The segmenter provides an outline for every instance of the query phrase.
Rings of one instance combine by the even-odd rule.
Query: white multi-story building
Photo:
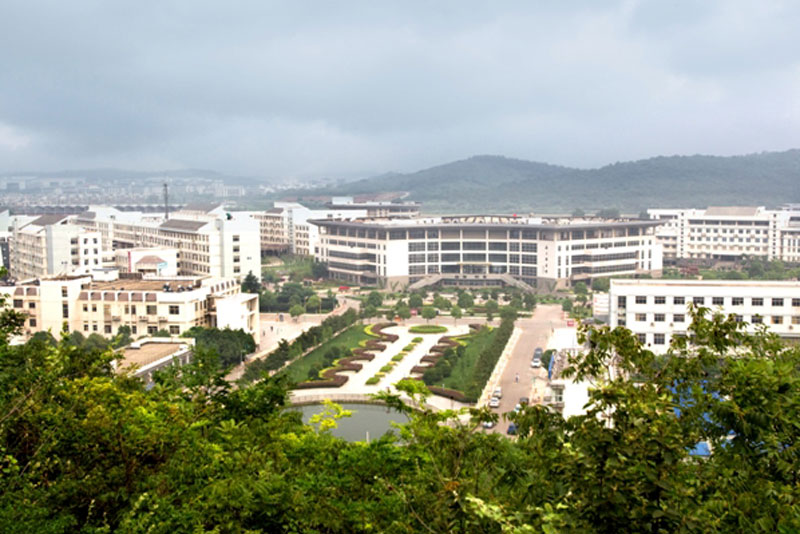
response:
[[[666,260],[684,259],[728,261],[740,260],[746,256],[790,262],[800,262],[800,207],[789,206],[779,210],[768,210],[763,207],[710,207],[706,209],[648,209],[650,218],[665,223],[658,228],[656,235],[664,248],[664,256]]]
[[[241,293],[241,285],[234,278],[186,277],[115,278],[99,281],[89,276],[60,276],[31,280],[8,286],[0,286],[0,293],[5,294],[7,303],[16,311],[28,314],[22,334],[23,339],[39,331],[48,331],[57,338],[65,324],[68,331],[78,331],[86,335],[95,333],[108,337],[116,335],[120,326],[129,326],[134,336],[151,335],[161,330],[167,331],[171,336],[178,336],[194,326],[242,329],[253,335],[257,342],[260,334],[259,321],[258,295]]]
[[[655,241],[653,229],[659,222],[636,220],[617,221],[527,218],[504,216],[452,216],[411,219],[313,220],[320,233],[318,260],[325,261],[333,277],[359,284],[395,286],[435,284],[469,286],[514,285],[528,289],[535,287],[550,289],[567,286],[577,281],[616,275],[658,274],[662,268],[661,245]]]
[[[298,203],[290,202],[276,202],[273,208],[267,211],[257,212],[249,212],[251,216],[259,222],[261,253],[278,252],[288,252],[300,255],[316,255],[318,251],[319,230],[317,226],[308,222],[313,219],[334,219],[339,220],[366,217],[368,212],[366,208],[359,208],[355,205],[319,210],[310,209]]]
[[[74,217],[63,215],[44,215],[27,222],[14,224],[9,244],[10,273],[13,278],[23,279],[64,274],[87,273],[92,270],[103,266],[105,256],[101,236],[99,232],[84,229],[74,224]]]
[[[220,206],[188,206],[165,219],[165,215],[137,212],[124,212],[108,207],[92,207],[77,217],[76,223],[89,230],[99,232],[104,244],[116,251],[120,249],[145,247],[172,248],[178,250],[178,272],[182,275],[191,275],[241,279],[250,272],[259,278],[261,273],[259,223],[247,212],[227,212]]]
[[[771,331],[785,338],[800,338],[800,282],[766,281],[744,281],[646,280],[612,279],[609,294],[609,319],[611,327],[626,326],[649,348],[657,353],[666,352],[674,335],[685,335],[691,323],[688,306],[692,304],[734,316],[737,321],[748,323],[750,331],[764,324]]]
[[[331,201],[325,205],[330,209],[338,211],[345,210],[366,210],[366,217],[372,218],[379,217],[417,217],[420,213],[420,204],[416,202],[398,202],[374,201],[356,202],[354,198],[345,196],[346,197],[332,197]]]

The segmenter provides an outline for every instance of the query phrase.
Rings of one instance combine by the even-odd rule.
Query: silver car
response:
[[[496,397],[492,397],[489,402],[489,407],[492,408],[498,408],[500,405],[500,399]]]

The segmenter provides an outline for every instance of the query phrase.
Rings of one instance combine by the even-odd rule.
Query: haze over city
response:
[[[700,1],[672,2],[638,1],[537,3],[525,2],[409,2],[287,3],[246,1],[232,3],[167,1],[146,10],[137,2],[14,2],[5,2],[0,15],[0,172],[61,170],[106,167],[140,170],[204,168],[262,179],[335,177],[357,178],[393,171],[408,172],[477,154],[494,154],[577,167],[595,167],[619,161],[674,154],[740,154],[800,147],[800,4],[793,2]]]

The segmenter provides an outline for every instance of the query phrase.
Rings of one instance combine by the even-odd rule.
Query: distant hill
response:
[[[327,194],[348,195],[402,190],[408,192],[407,200],[422,201],[426,212],[570,212],[577,207],[587,211],[611,207],[630,213],[650,207],[703,207],[722,204],[775,206],[788,202],[800,202],[800,150],[794,150],[725,157],[699,155],[660,157],[609,165],[596,169],[583,170],[497,156],[477,156],[408,174],[392,173],[326,188],[310,189],[296,192],[298,196]]]

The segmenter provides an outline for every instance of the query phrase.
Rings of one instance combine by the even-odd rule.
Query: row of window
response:
[[[696,297],[688,298],[681,296],[674,296],[672,299],[672,304],[677,305],[684,305],[688,301],[699,306],[706,305],[707,302],[714,306],[725,306],[726,297]],[[790,301],[793,307],[800,307],[800,298],[796,298],[788,299],[779,297],[769,298],[752,297],[750,300],[750,305],[756,307],[764,306],[767,301],[772,307],[781,307]],[[731,306],[745,306],[745,297],[729,297],[729,302]],[[667,296],[654,296],[652,304],[662,305],[667,303]],[[639,295],[635,297],[635,304],[648,304],[649,297],[644,295]],[[618,307],[624,307],[627,305],[627,296],[618,296]]]
[[[99,332],[99,324],[94,324],[90,325],[84,322],[83,327],[84,332],[95,332]],[[175,336],[180,335],[180,325],[169,325],[168,330],[169,334]],[[157,333],[159,329],[157,326],[151,325],[147,325],[147,334],[152,335]],[[106,323],[103,328],[103,332],[106,334],[112,334],[112,325]],[[132,335],[138,334],[138,330],[137,325],[130,325]]]
[[[137,315],[137,305],[124,305],[124,315]],[[146,305],[146,315],[158,315],[158,305]],[[180,315],[180,305],[169,305],[168,310],[170,315]],[[96,304],[91,304],[91,312],[97,312],[98,308]],[[89,312],[89,304],[83,304],[83,312]],[[110,309],[107,305],[104,310],[106,314],[110,314]]]
[[[772,324],[787,324],[791,321],[792,324],[800,324],[800,316],[792,316],[791,318],[782,316],[770,316],[768,322]],[[686,319],[685,314],[672,314],[672,323],[684,323]],[[652,322],[666,322],[666,314],[659,313],[652,314]],[[752,315],[749,322],[755,324],[763,324],[765,321],[763,316],[757,315]],[[635,313],[635,320],[639,322],[647,322],[648,314],[642,313]],[[744,322],[746,318],[742,315],[734,315],[735,322]]]

